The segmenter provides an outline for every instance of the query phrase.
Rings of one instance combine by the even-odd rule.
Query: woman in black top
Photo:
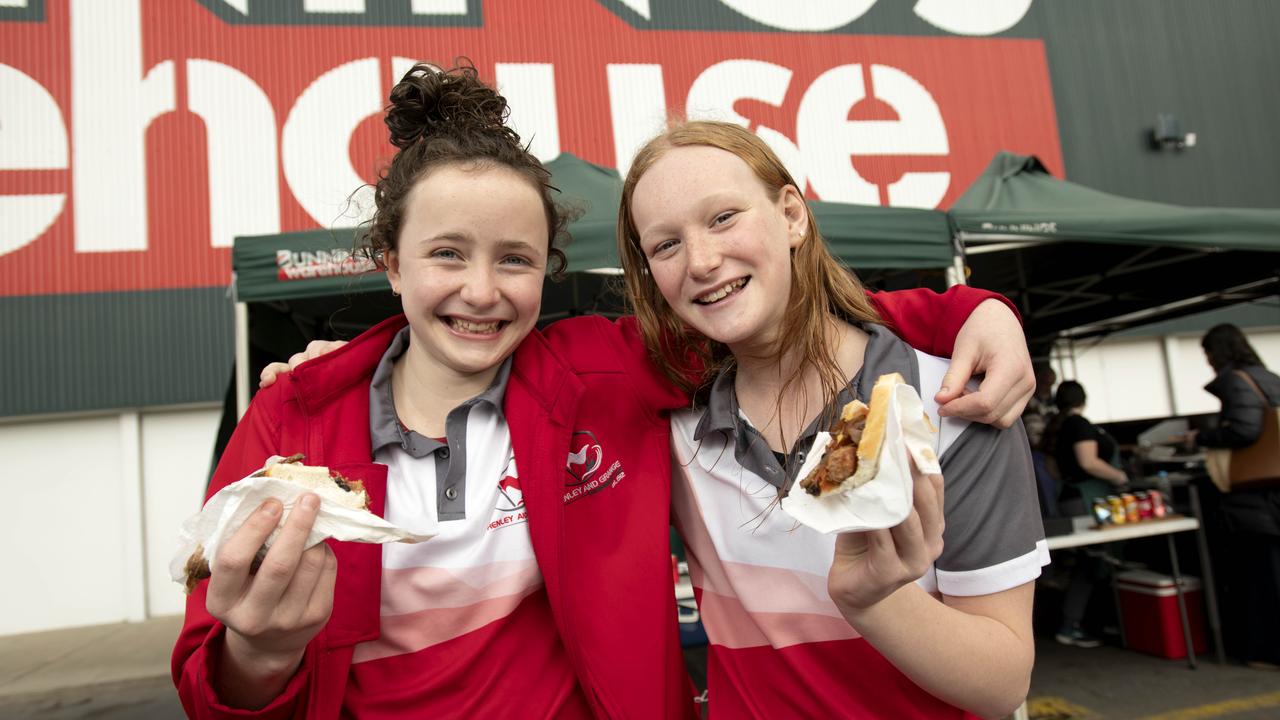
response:
[[[1221,499],[1220,512],[1231,543],[1229,579],[1225,600],[1233,606],[1227,616],[1241,618],[1242,651],[1249,666],[1261,669],[1280,670],[1280,489],[1235,490]],[[1199,433],[1195,440],[1204,447],[1241,448],[1257,442],[1261,434],[1265,415],[1280,403],[1280,377],[1266,369],[1240,329],[1233,325],[1221,324],[1209,330],[1200,343],[1217,377],[1204,388],[1222,401],[1222,410],[1214,427]]]
[[[1118,446],[1111,436],[1082,416],[1087,398],[1083,386],[1076,381],[1064,381],[1058,387],[1055,397],[1058,412],[1046,434],[1046,443],[1056,459],[1063,484],[1061,499],[1066,502],[1077,498],[1083,502],[1086,514],[1095,498],[1108,495],[1127,482],[1127,475],[1114,464],[1118,461]],[[1103,569],[1099,561],[1086,553],[1079,553],[1063,602],[1062,624],[1055,637],[1059,643],[1084,647],[1097,647],[1101,641],[1082,630],[1081,623],[1093,586]]]
[[[1089,505],[1096,496],[1104,496],[1127,482],[1127,475],[1115,465],[1118,461],[1118,445],[1106,431],[1087,420],[1083,414],[1087,396],[1082,385],[1074,381],[1065,381],[1058,386],[1055,401],[1059,414],[1055,419],[1057,430],[1054,434],[1053,452],[1068,493],[1075,492]]]

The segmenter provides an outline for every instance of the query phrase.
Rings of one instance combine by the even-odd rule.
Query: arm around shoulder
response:
[[[957,284],[941,294],[924,288],[887,292],[868,293],[869,299],[886,322],[905,342],[932,355],[948,358],[952,355],[956,338],[972,313],[986,300],[996,300],[1004,304],[1017,316],[1017,310],[1008,299],[997,293]]]

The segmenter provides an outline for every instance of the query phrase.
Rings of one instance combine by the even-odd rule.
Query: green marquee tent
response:
[[[351,256],[356,229],[334,229],[237,238],[233,250],[234,291],[238,302],[293,299],[388,290],[385,278],[366,261]],[[811,203],[821,229],[838,257],[855,269],[909,269],[946,267],[951,263],[953,254],[946,214],[932,210],[863,206],[815,201]],[[568,228],[573,240],[566,250],[571,271],[608,272],[620,267],[615,242],[617,209],[620,199],[622,181],[615,170],[595,165],[566,153],[548,163],[554,186],[560,191],[559,200],[581,214]]]
[[[963,245],[973,284],[1001,292],[1020,303],[1030,340],[1043,342],[1059,335],[1079,337],[1105,334],[1122,328],[1276,293],[1280,246],[1280,210],[1184,207],[1119,197],[1053,177],[1037,158],[1001,152],[948,213],[957,238]]]
[[[254,324],[253,345],[276,344],[267,357],[294,351],[319,332],[321,324],[351,334],[396,311],[385,276],[370,261],[351,253],[358,230],[347,228],[236,238],[233,249],[233,291],[237,304],[237,400],[241,407],[247,406],[250,376],[258,369],[250,359],[250,323]],[[616,215],[623,183],[614,169],[598,166],[566,153],[547,163],[560,200],[578,213],[568,228],[573,240],[565,249],[571,274],[569,282],[545,284],[542,319],[549,320],[575,313],[618,311],[617,302],[607,291],[608,275],[616,275],[620,264],[616,248]],[[946,215],[936,210],[860,206],[815,201],[811,203],[820,228],[836,254],[848,265],[861,272],[947,268],[953,263],[953,242]]]

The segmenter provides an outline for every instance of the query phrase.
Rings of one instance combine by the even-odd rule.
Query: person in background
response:
[[[1084,388],[1079,382],[1069,380],[1059,384],[1055,397],[1058,414],[1052,421],[1046,434],[1063,481],[1059,501],[1063,503],[1079,501],[1083,507],[1070,514],[1086,514],[1096,498],[1110,494],[1127,483],[1128,477],[1118,466],[1118,444],[1106,431],[1089,421],[1083,414],[1087,398]],[[1087,648],[1100,646],[1100,640],[1082,629],[1082,620],[1094,585],[1104,570],[1100,561],[1087,553],[1079,553],[1063,602],[1062,623],[1055,637],[1059,643]]]
[[[1235,489],[1222,499],[1220,511],[1233,547],[1230,556],[1236,560],[1228,573],[1236,579],[1231,585],[1243,588],[1243,626],[1248,629],[1243,649],[1245,662],[1254,669],[1280,670],[1280,489]],[[1200,342],[1207,359],[1217,376],[1204,388],[1222,401],[1222,409],[1213,427],[1191,436],[1199,445],[1212,448],[1242,448],[1257,442],[1262,432],[1265,415],[1280,403],[1280,377],[1264,367],[1257,353],[1239,328],[1230,324],[1221,324],[1210,329]]]
[[[1036,388],[1023,413],[1022,418],[1029,442],[1041,505],[1042,515],[1049,517],[1058,516],[1057,499],[1058,483],[1055,469],[1050,469],[1045,447],[1043,443],[1046,430],[1056,413],[1053,403],[1053,388],[1057,381],[1057,374],[1048,363],[1036,363],[1035,368]]]
[[[1220,324],[1210,329],[1202,339],[1201,344],[1208,362],[1216,374],[1215,379],[1206,385],[1204,389],[1222,401],[1222,409],[1215,426],[1200,433],[1192,431],[1191,436],[1200,446],[1215,448],[1245,448],[1257,441],[1261,432],[1265,412],[1280,403],[1280,377],[1265,368],[1256,352],[1239,328],[1230,324]]]

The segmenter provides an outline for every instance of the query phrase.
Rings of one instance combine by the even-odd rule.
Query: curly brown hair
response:
[[[506,122],[510,112],[506,99],[479,79],[475,66],[463,58],[456,67],[445,71],[424,63],[415,64],[391,90],[385,116],[390,141],[398,150],[375,184],[375,214],[365,232],[358,233],[356,251],[385,269],[385,253],[396,250],[405,210],[405,199],[417,182],[442,165],[462,164],[474,168],[499,166],[511,169],[525,179],[539,192],[546,215],[548,238],[548,273],[554,280],[562,276],[567,261],[562,248],[568,241],[566,229],[572,213],[554,200],[550,174]]]

